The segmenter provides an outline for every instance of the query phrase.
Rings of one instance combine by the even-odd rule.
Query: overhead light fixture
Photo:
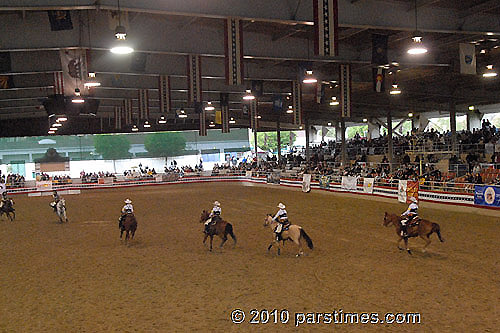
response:
[[[427,53],[428,51],[422,43],[422,36],[416,35],[412,38],[413,41],[411,46],[409,50],[408,48],[408,54],[413,55],[419,55]]]
[[[229,121],[230,124],[235,124],[236,122],[232,116]]]
[[[50,129],[48,130],[52,131],[56,131],[59,129],[56,127],[50,127]]]
[[[151,126],[151,124],[147,121],[145,121],[144,126],[144,128],[150,128]]]
[[[327,126],[332,126],[332,124],[333,123],[329,122],[328,121]]]
[[[211,111],[215,110],[215,107],[213,106],[211,101],[208,101],[207,104],[206,108],[205,106],[205,111]]]
[[[75,97],[73,97],[72,102],[78,104],[84,103],[85,101],[81,96],[81,94],[79,88],[75,88]]]
[[[63,116],[61,116],[57,118],[56,121],[57,122],[63,122],[67,121],[67,117]]]
[[[134,49],[127,44],[126,39],[127,35],[125,27],[121,25],[121,13],[120,4],[119,0],[118,1],[118,21],[119,19],[118,25],[115,30],[115,37],[116,39],[114,48],[113,46],[110,51],[115,54],[129,54],[135,51],[134,50]]]
[[[55,131],[53,131],[49,130],[48,133],[49,134],[55,134]]]
[[[246,93],[243,97],[243,100],[254,100],[255,98],[255,96],[250,92],[252,91],[248,89],[247,88]]]
[[[262,118],[261,115],[259,115],[255,118],[260,119]]]
[[[187,118],[187,113],[186,115],[185,110],[181,109],[179,110],[177,110],[177,114],[179,118]]]
[[[84,83],[84,86],[87,88],[97,87],[101,86],[101,83],[96,80],[96,73],[94,72],[89,72],[88,75],[88,81]]]
[[[363,122],[367,123],[366,122],[369,120],[367,118],[363,118]]]
[[[213,121],[211,121],[209,125],[209,127],[215,127],[215,125]]]
[[[394,66],[399,66],[399,63],[395,61],[394,61],[390,63]]]
[[[165,116],[162,115],[158,121],[159,124],[166,124],[167,121],[166,120]]]
[[[495,34],[492,32],[487,32],[486,35],[491,36]]]
[[[293,107],[292,105],[289,105],[287,111],[285,112],[290,114],[294,112]]]
[[[302,130],[303,128],[302,124],[300,127],[299,125],[299,129]]]
[[[393,95],[397,95],[401,94],[401,90],[400,89],[396,83],[393,83],[392,85],[392,89],[390,90],[390,94]]]
[[[330,106],[335,106],[339,105],[339,101],[338,101],[336,96],[333,96],[331,97]]]
[[[56,123],[52,124],[52,127],[60,127],[63,125],[60,123]]]
[[[494,77],[498,76],[497,75],[496,71],[493,69],[493,65],[487,65],[486,67],[487,69],[485,73],[483,73],[483,77],[489,78]]]
[[[469,111],[474,111],[475,110],[475,106],[474,105],[470,105],[468,108]]]
[[[137,126],[135,125],[134,124],[131,130],[134,132],[137,132],[139,130]]]
[[[306,75],[303,80],[303,83],[308,84],[310,84],[317,83],[318,79],[313,76],[313,71],[311,70],[307,70],[306,73]]]
[[[481,49],[480,52],[480,54],[486,54],[486,49]]]
[[[413,113],[411,112],[409,112],[408,115],[409,118],[412,118],[413,117]]]

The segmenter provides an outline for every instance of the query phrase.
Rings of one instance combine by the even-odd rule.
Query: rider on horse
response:
[[[6,189],[3,193],[2,191],[2,197],[0,203],[0,208],[3,208],[1,207],[6,206],[10,204],[10,200],[7,196],[7,192]]]
[[[410,222],[418,216],[418,204],[417,206],[418,200],[414,197],[410,197],[411,202],[407,210],[403,213],[402,212],[401,219],[402,217],[401,224],[402,228],[401,229],[401,236],[406,238],[407,234],[407,227]]]
[[[125,202],[125,204],[122,209],[121,211],[121,215],[119,219],[119,227],[121,230],[122,226],[122,223],[124,219],[127,214],[133,214],[134,210],[133,209],[132,202],[131,200],[127,198],[124,202]]]
[[[217,223],[217,221],[221,220],[221,212],[220,203],[217,201],[213,202],[214,206],[209,216],[209,219],[204,223],[205,227],[205,228],[204,232],[208,234],[210,226],[216,223]]]
[[[54,191],[53,189],[53,199],[54,201],[50,203],[50,205],[54,210],[54,212],[57,212],[57,208],[56,208],[58,203],[61,199],[61,198],[55,189]]]
[[[285,205],[283,203],[279,203],[277,207],[279,208],[278,212],[274,216],[273,220],[279,223],[275,230],[274,231],[276,235],[276,240],[279,241],[281,240],[281,234],[282,230],[290,224],[288,220],[287,213],[285,209]]]

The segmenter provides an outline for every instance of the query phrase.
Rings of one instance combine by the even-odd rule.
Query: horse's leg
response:
[[[224,244],[227,240],[227,236],[225,232],[222,237],[222,241],[220,245],[220,248],[222,248]]]
[[[303,255],[303,251],[302,244],[300,237],[300,233],[298,237],[294,239],[292,237],[293,242],[297,245],[299,251],[297,255],[296,256],[298,257],[302,255]]]
[[[208,237],[208,234],[205,233],[203,241],[203,243],[204,245]]]
[[[269,252],[273,245],[273,242],[271,242],[267,249],[268,251]]]
[[[397,242],[397,246],[400,251],[403,251],[404,249],[405,248],[401,248],[400,245],[403,240],[403,238],[399,236],[399,240]]]
[[[122,237],[124,229],[121,229],[120,232],[120,239],[122,239]]]
[[[406,236],[404,239],[405,245],[405,247],[408,253],[411,254],[412,254],[410,249],[408,247],[408,239]]]
[[[429,235],[427,235],[421,234],[420,237],[421,238],[425,241],[425,244],[423,248],[422,247],[422,252],[425,253],[427,248],[431,242],[430,237],[429,239]]]
[[[212,245],[213,239],[213,235],[210,235],[210,251],[212,251]]]

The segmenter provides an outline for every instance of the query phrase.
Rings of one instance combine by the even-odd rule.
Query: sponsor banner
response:
[[[342,178],[341,189],[345,191],[356,191],[357,189],[357,177],[347,176],[342,176]]]
[[[201,176],[212,176],[212,170],[205,170],[201,172]]]
[[[281,172],[277,171],[273,171],[275,172],[270,172],[267,176],[266,182],[270,184],[280,184],[280,180]]]
[[[476,54],[475,45],[468,43],[459,43],[460,69],[460,74],[466,74],[475,75],[477,74],[476,65]]]
[[[351,69],[349,64],[340,64],[340,94],[341,116],[344,118],[349,118],[351,115]]]
[[[500,207],[500,186],[487,186],[475,185],[474,204],[479,205],[496,207]]]
[[[52,190],[52,181],[37,181],[36,184],[37,191],[48,191]]]
[[[407,181],[407,187],[406,191],[407,203],[411,203],[410,198],[413,197],[418,200],[419,182],[417,181]]]
[[[374,178],[364,178],[363,183],[363,192],[365,193],[369,193],[369,194],[373,193],[374,185]]]
[[[315,37],[314,41],[315,47],[315,54],[322,56],[338,56],[338,0],[315,0],[313,4],[314,8],[314,17]]]
[[[251,178],[252,176],[252,171],[246,171],[246,173],[245,177],[247,178]]]
[[[398,200],[399,202],[406,203],[407,201],[407,180],[399,180],[398,189]]]
[[[311,174],[303,174],[302,191],[306,193],[310,192],[311,190]]]
[[[321,176],[319,179],[319,187],[322,189],[329,189],[330,187],[331,177],[329,176]]]

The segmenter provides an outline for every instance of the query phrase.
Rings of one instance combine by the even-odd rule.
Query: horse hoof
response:
[[[411,250],[407,249],[408,254],[412,255],[410,254],[412,254]]]

